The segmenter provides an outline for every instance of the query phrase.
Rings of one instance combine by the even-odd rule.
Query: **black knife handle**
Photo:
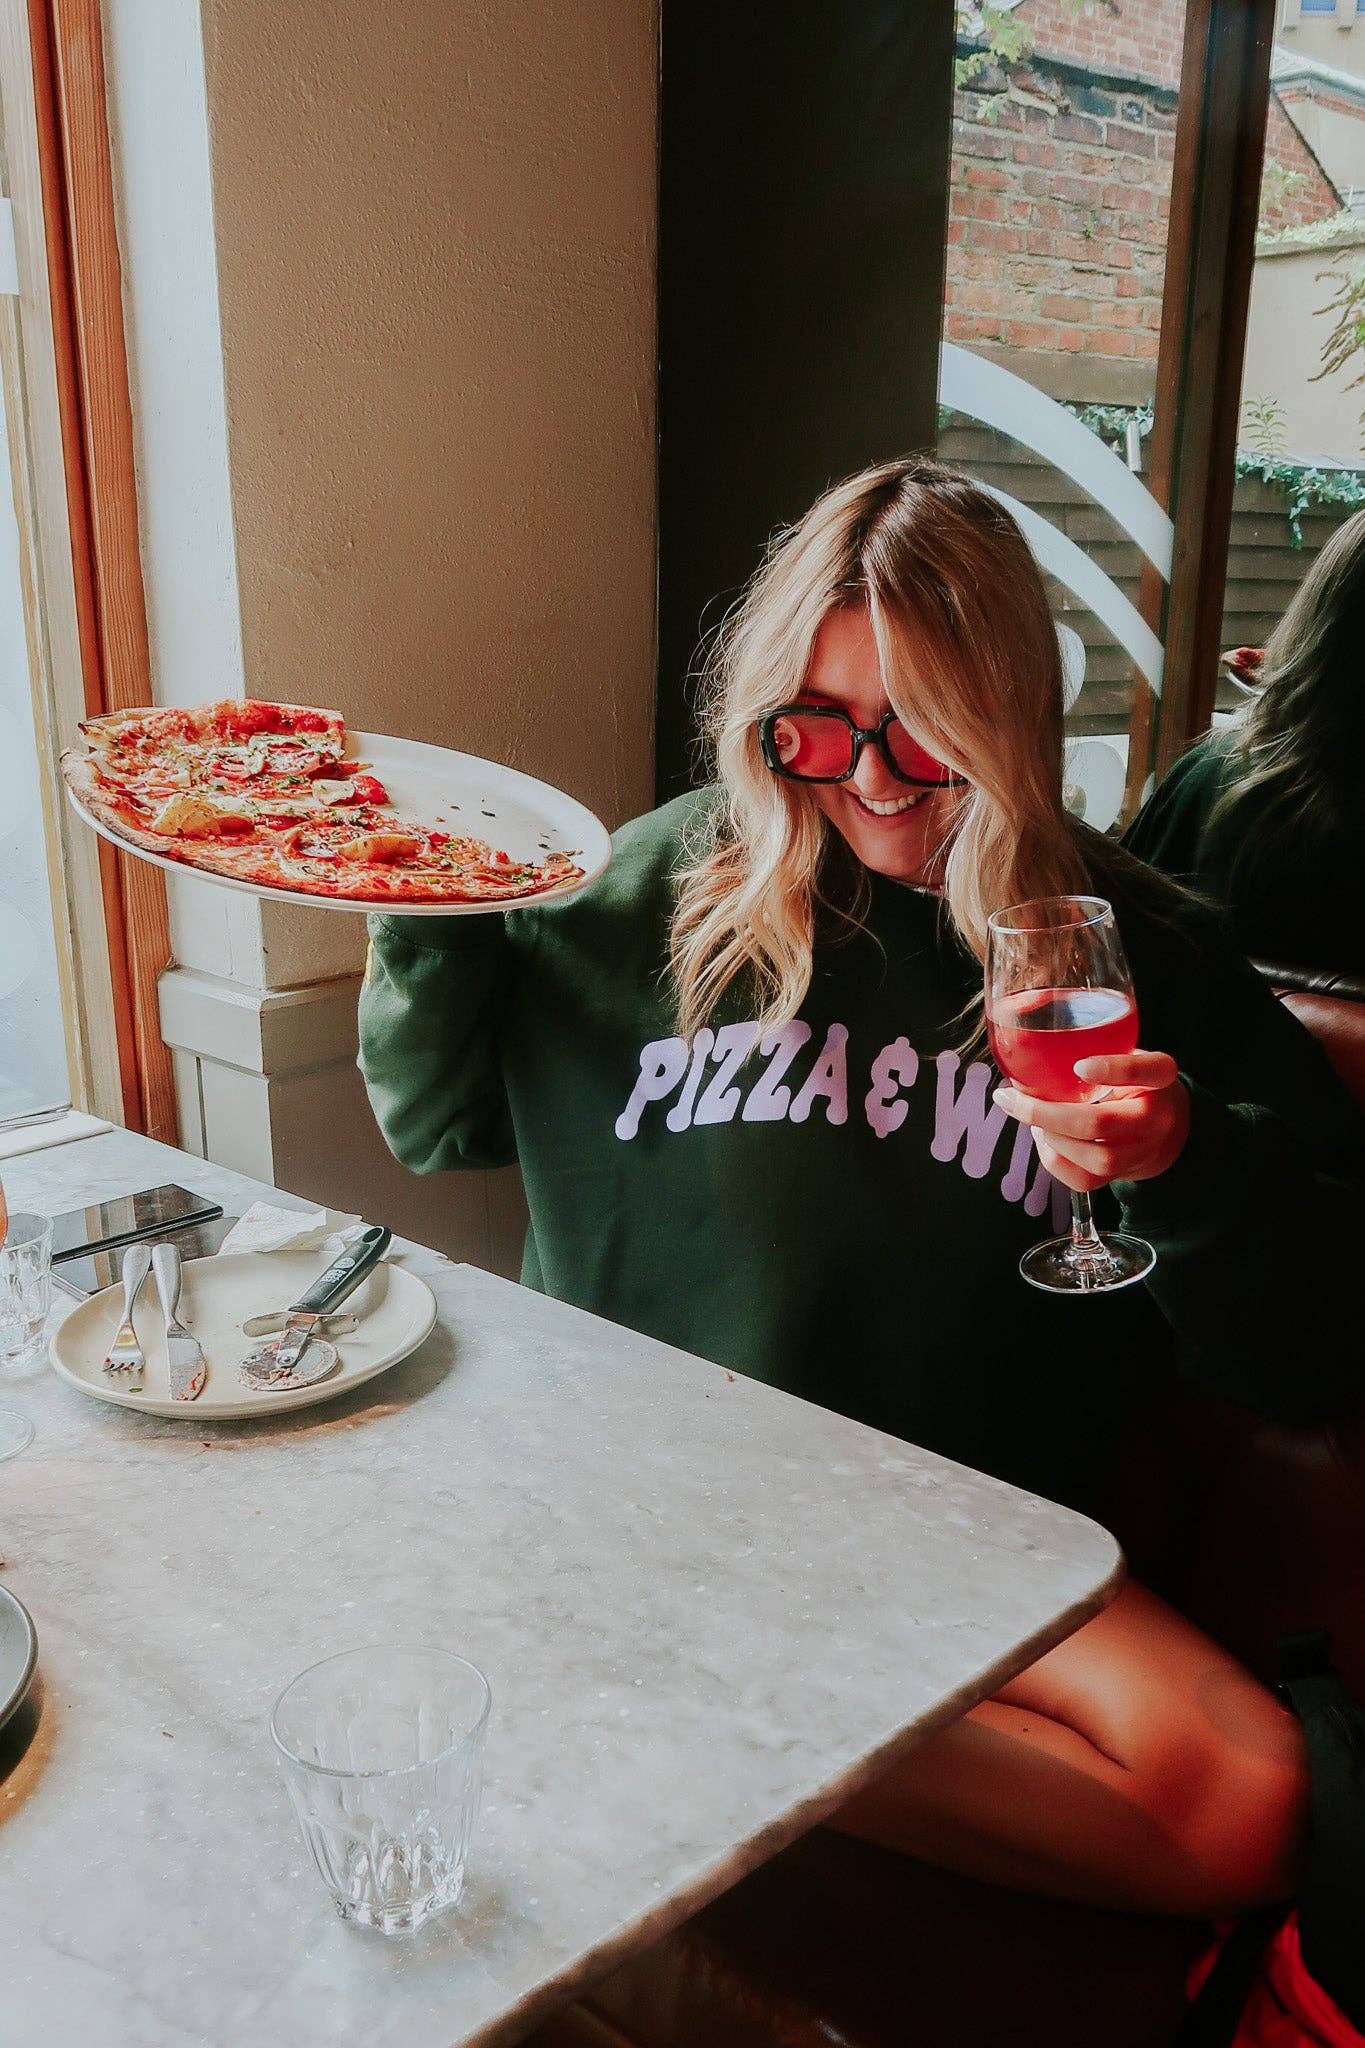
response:
[[[348,1246],[298,1301],[291,1306],[290,1313],[325,1313],[343,1301],[380,1260],[391,1242],[392,1232],[385,1226],[369,1226],[355,1243]]]

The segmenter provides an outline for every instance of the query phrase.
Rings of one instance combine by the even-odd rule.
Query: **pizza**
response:
[[[1246,645],[1223,652],[1222,661],[1237,679],[1248,685],[1257,683],[1264,663],[1264,649]]]
[[[137,709],[90,719],[80,726],[86,746],[62,754],[63,774],[76,799],[93,818],[128,846],[242,883],[307,895],[394,905],[511,901],[543,892],[582,875],[571,854],[547,852],[536,861],[518,860],[478,838],[398,815],[382,783],[358,760],[347,757],[344,722],[336,712],[295,705],[229,699],[192,709]]]

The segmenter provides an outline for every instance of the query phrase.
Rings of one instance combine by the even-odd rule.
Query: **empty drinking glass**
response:
[[[343,1917],[391,1934],[413,1931],[458,1901],[481,1791],[483,1742],[492,1697],[486,1680],[472,1663],[448,1651],[378,1645],[334,1655],[311,1667],[288,1686],[275,1706],[271,1726],[292,1804],[311,1854]]]
[[[51,1299],[51,1259],[52,1223],[48,1217],[13,1211],[0,1238],[0,1376],[7,1374],[16,1376],[32,1370],[42,1359],[45,1326]]]

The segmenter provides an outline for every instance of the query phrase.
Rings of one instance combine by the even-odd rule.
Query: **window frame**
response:
[[[59,863],[70,920],[69,989],[76,1089],[85,1106],[171,1144],[178,1136],[171,1056],[161,1037],[157,981],[171,957],[164,881],[159,872],[90,834],[61,800],[54,760],[83,717],[152,702],[145,600],[142,580],[131,408],[107,115],[99,0],[1,0],[0,65],[21,282],[19,314],[29,489],[20,510],[21,545],[31,562],[29,633],[49,758],[45,792],[50,858]]]

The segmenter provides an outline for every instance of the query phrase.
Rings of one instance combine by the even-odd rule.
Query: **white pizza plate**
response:
[[[207,1363],[206,1385],[196,1401],[176,1401],[170,1396],[163,1323],[154,1285],[146,1284],[135,1309],[134,1326],[146,1356],[143,1392],[132,1392],[112,1381],[102,1368],[122,1314],[122,1288],[110,1287],[84,1300],[61,1324],[50,1340],[50,1359],[58,1374],[87,1395],[122,1407],[193,1424],[260,1417],[338,1398],[405,1358],[427,1337],[436,1319],[436,1300],[426,1283],[400,1266],[382,1261],[347,1301],[346,1310],[361,1317],[356,1332],[335,1342],[340,1364],[327,1379],[293,1390],[270,1392],[247,1388],[239,1374],[241,1362],[258,1341],[245,1337],[240,1326],[248,1317],[284,1307],[301,1296],[327,1262],[317,1250],[225,1253],[185,1262],[179,1318],[199,1341]]]
[[[404,916],[490,914],[518,906],[560,901],[581,891],[605,869],[611,856],[608,830],[591,811],[552,786],[513,769],[458,752],[402,738],[347,731],[345,757],[364,762],[383,784],[398,814],[426,826],[477,837],[518,860],[534,861],[550,853],[570,853],[584,875],[525,897],[474,903],[379,903],[355,898],[318,896],[211,873],[187,862],[143,850],[95,817],[67,787],[74,809],[94,830],[126,852],[164,868],[259,897],[328,909],[361,912],[390,910]]]

